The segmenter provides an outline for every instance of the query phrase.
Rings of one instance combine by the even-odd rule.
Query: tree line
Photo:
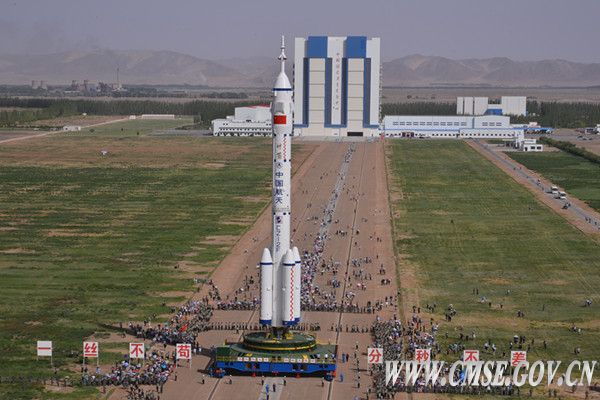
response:
[[[44,107],[36,107],[31,109],[0,111],[0,126],[7,126],[9,127],[21,125],[40,120],[50,119],[78,114],[76,109],[73,105],[51,104]],[[0,107],[24,107],[22,106],[5,106],[1,105],[3,99],[0,99]]]
[[[512,123],[522,123],[534,121],[543,126],[547,126],[557,128],[581,128],[594,126],[600,122],[600,104],[580,102],[569,103],[557,102],[549,102],[527,101],[527,111],[528,115],[524,117],[511,117]]]
[[[83,113],[94,115],[169,114],[195,116],[204,123],[233,114],[235,107],[251,105],[248,101],[225,102],[221,101],[199,100],[184,102],[176,102],[145,100],[111,100],[28,98],[7,98],[0,98],[0,107],[10,107],[29,108],[37,110],[17,110],[0,112],[0,125],[16,125],[42,119],[47,119]],[[511,116],[511,123],[524,123],[535,121],[542,125],[557,128],[578,128],[600,124],[600,104],[586,103],[565,103],[529,101],[527,104],[528,116]],[[381,106],[382,115],[456,115],[456,103],[424,102],[408,102],[406,103],[386,103]]]
[[[222,118],[228,115],[233,115],[235,107],[251,105],[251,102],[231,102],[198,100],[186,102],[174,102],[143,100],[113,100],[109,101],[99,100],[85,100],[36,98],[21,99],[17,98],[0,98],[0,107],[36,108],[40,110],[23,110],[5,111],[0,114],[0,125],[15,125],[42,119],[54,118],[62,116],[86,113],[90,115],[123,115],[156,114],[169,114],[194,116],[205,123],[217,118]]]
[[[547,137],[541,137],[540,142],[544,143],[551,146],[558,148],[564,151],[579,157],[581,157],[593,163],[600,165],[600,155],[593,153],[570,142],[564,141],[555,140]]]

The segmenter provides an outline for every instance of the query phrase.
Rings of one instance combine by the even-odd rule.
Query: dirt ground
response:
[[[249,150],[241,146],[216,146],[208,140],[201,141],[183,137],[166,140],[161,138],[132,138],[128,140],[118,140],[114,138],[74,137],[48,137],[33,141],[16,141],[7,146],[7,152],[0,163],[15,165],[71,166],[90,165],[115,166],[131,165],[153,167],[186,166],[194,166],[203,165],[205,158],[209,168],[219,168],[219,165],[215,165],[209,160],[218,159],[225,161],[234,160],[242,153]],[[101,150],[107,151],[106,156],[102,155]],[[203,154],[210,155],[210,157],[198,157]]]
[[[110,122],[114,122],[116,120],[121,120],[125,118],[122,116],[109,116],[89,115],[85,116],[81,115],[77,115],[75,116],[71,116],[46,120],[40,120],[36,121],[31,124],[33,126],[46,126],[61,127],[67,125],[76,125],[84,127]]]
[[[292,241],[300,250],[311,249],[315,235],[319,230],[322,211],[332,194],[348,146],[356,146],[346,177],[342,194],[338,200],[330,230],[323,258],[340,261],[340,274],[349,274],[351,259],[369,256],[374,262],[363,267],[374,276],[372,281],[366,281],[366,290],[356,288],[354,280],[336,290],[338,300],[344,293],[353,292],[359,305],[397,295],[396,276],[390,222],[383,143],[330,143],[321,143],[293,177],[293,200]],[[346,333],[346,327],[368,328],[377,316],[372,314],[326,312],[303,312],[303,322],[320,324],[322,330],[316,333],[317,341],[338,344],[338,352],[353,354],[358,345],[359,372],[354,366],[356,362],[353,357],[349,363],[338,363],[338,377],[333,383],[323,383],[321,378],[286,378],[286,386],[280,386],[277,399],[351,399],[355,396],[364,397],[371,381],[367,371],[366,349],[371,342],[370,333]],[[207,356],[195,356],[192,363],[193,368],[178,367],[176,383],[172,379],[165,387],[160,399],[262,399],[260,378],[233,376],[231,386],[226,379],[214,379],[201,374],[210,361]],[[258,264],[263,247],[270,246],[271,234],[270,216],[271,212],[269,207],[259,218],[255,224],[237,243],[212,276],[221,293],[233,296],[233,292],[241,287],[246,276],[253,276],[258,283]],[[222,344],[226,340],[238,340],[243,332],[227,331],[209,331],[201,334],[198,339],[203,347]],[[227,322],[258,322],[258,311],[216,311],[212,320]],[[391,318],[399,312],[395,300],[378,314],[381,318]],[[316,276],[318,287],[330,289],[326,283],[334,276],[327,272]],[[240,299],[250,299],[258,295],[258,284],[256,284]],[[331,330],[332,323],[341,323],[342,332]],[[124,394],[120,389],[110,399],[122,399]],[[347,236],[335,235],[337,229],[348,230]],[[381,278],[391,279],[392,285],[381,285]],[[206,288],[194,296],[200,298],[206,295]],[[386,270],[385,276],[378,273],[381,264]],[[342,383],[339,378],[342,373],[346,377]],[[205,384],[199,383],[204,376]],[[358,378],[361,384],[358,389]]]
[[[81,125],[86,127],[99,126],[125,120],[120,116],[95,116],[93,117],[75,117],[78,118],[89,118],[89,122],[83,123],[70,122],[66,120],[71,117],[63,119],[59,118],[50,120],[44,120],[36,121],[33,125],[44,126],[52,126],[77,125]],[[37,138],[41,138],[60,132],[55,130],[51,131],[43,131],[29,130],[25,131],[17,130],[12,131],[0,131],[0,144],[4,144],[18,142],[29,139]],[[74,121],[78,121],[76,118]]]

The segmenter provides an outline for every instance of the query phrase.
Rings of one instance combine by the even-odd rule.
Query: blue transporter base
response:
[[[228,375],[302,376],[321,376],[329,380],[335,378],[337,345],[318,344],[313,336],[302,333],[286,331],[282,336],[267,332],[255,332],[245,335],[243,342],[223,345],[217,348],[211,369],[213,376],[220,377]]]

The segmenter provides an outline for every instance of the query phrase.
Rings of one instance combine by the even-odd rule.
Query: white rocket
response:
[[[292,326],[300,322],[301,272],[301,265],[299,253],[297,248],[290,249],[291,201],[291,143],[293,128],[293,113],[292,88],[289,80],[285,72],[285,52],[284,37],[282,37],[281,52],[278,58],[281,63],[281,70],[278,76],[273,89],[272,118],[273,142],[272,212],[272,233],[273,239],[271,251],[267,248],[264,249],[260,265],[261,277],[261,300],[260,323],[277,328]]]

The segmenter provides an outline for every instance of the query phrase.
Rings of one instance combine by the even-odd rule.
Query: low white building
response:
[[[513,139],[523,132],[523,128],[510,126],[510,117],[505,116],[489,115],[483,116],[388,116],[384,117],[382,125],[382,133],[387,137],[432,138],[455,139],[473,138],[482,139]]]
[[[163,120],[168,120],[175,119],[175,115],[173,114],[142,114],[139,119],[144,119]]]
[[[513,147],[521,151],[528,152],[539,152],[543,151],[543,145],[538,143],[536,139],[525,138],[523,134],[518,134],[512,143]]]
[[[228,116],[223,119],[216,119],[211,122],[211,131],[214,136],[269,136],[272,134],[271,121],[271,113],[270,106],[266,105],[258,105],[260,106],[239,107],[235,108],[234,116]]]

